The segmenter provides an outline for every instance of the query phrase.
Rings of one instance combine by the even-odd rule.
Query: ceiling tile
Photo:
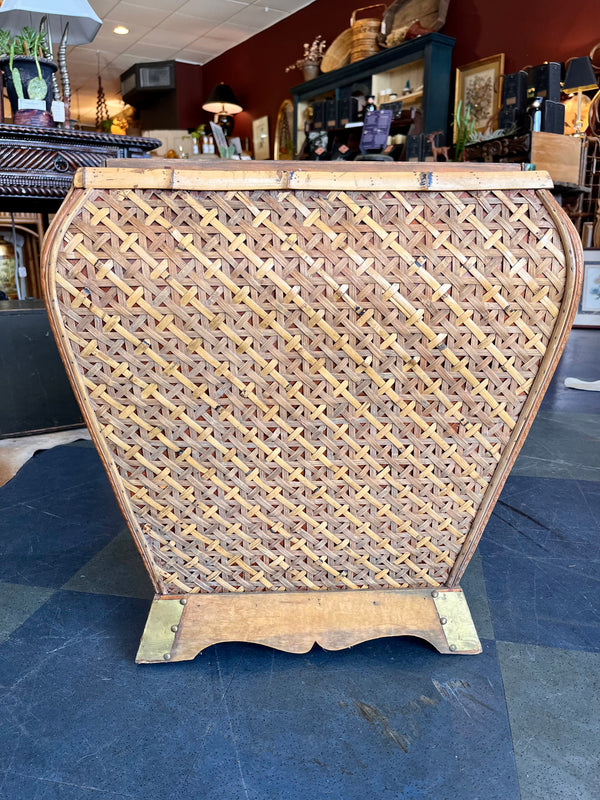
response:
[[[190,29],[186,32],[167,31],[160,27],[153,30],[143,37],[142,43],[153,49],[157,46],[174,48],[178,51],[183,48],[191,44],[197,37],[196,31]]]
[[[189,0],[185,4],[176,9],[179,13],[207,20],[213,20],[216,22],[221,22],[229,18],[241,8],[238,4],[229,2],[229,0],[220,0],[220,2],[214,2],[214,0]]]
[[[121,73],[129,68],[135,63],[139,63],[147,61],[155,61],[155,57],[146,57],[132,54],[128,52],[120,55],[113,59],[111,63],[111,67],[116,69]]]
[[[315,0],[275,0],[271,3],[266,0],[258,0],[253,5],[261,5],[268,6],[271,8],[283,11],[288,15],[310,4]]]
[[[266,6],[251,5],[239,10],[232,19],[235,24],[241,26],[246,26],[254,31],[258,31],[268,27],[286,16],[285,12],[275,10],[270,8],[266,11]]]
[[[160,26],[162,30],[180,32],[193,31],[196,38],[205,35],[215,27],[215,22],[177,13],[168,16],[166,20]]]
[[[130,28],[130,31],[138,25],[142,25],[151,28],[163,22],[171,13],[168,8],[164,6],[159,9],[144,8],[142,5],[122,2],[102,19],[106,26],[110,20],[111,31],[116,24],[122,24]]]
[[[90,4],[100,19],[101,19],[110,12],[112,8],[113,8],[119,4],[118,0],[91,0]]]
[[[203,64],[208,60],[214,56],[210,51],[193,48],[185,48],[177,54],[177,60],[198,64]]]
[[[252,35],[245,26],[239,26],[231,22],[227,22],[215,27],[207,38],[212,42],[220,42],[228,45],[226,49],[232,46],[230,42],[239,43]]]
[[[164,10],[168,13],[179,10],[180,6],[183,6],[187,0],[134,0],[129,0],[127,4],[137,5],[144,10],[148,9],[160,11]],[[114,9],[118,9],[121,5],[125,4],[126,0],[120,0],[120,2],[113,4],[113,9],[111,9],[111,16],[114,12]]]
[[[178,48],[170,47],[165,47],[147,43],[143,39],[128,49],[128,53],[134,56],[137,62],[138,57],[145,57],[145,60],[158,61],[170,60],[175,58]]]
[[[120,23],[116,20],[109,20],[107,19],[94,40],[90,45],[94,48],[101,46],[105,46],[110,43],[110,49],[122,50],[127,47],[128,43],[137,41],[152,30],[154,26],[136,26],[130,30],[130,34],[124,35],[115,34],[113,28]]]
[[[135,63],[176,59],[199,63],[205,63],[297,10],[311,4],[305,0],[184,0],[91,0],[91,5],[104,23],[94,42],[86,46],[71,47],[67,48],[67,62],[70,68],[71,82],[79,100],[81,121],[93,124],[97,91],[98,51],[100,56],[100,70],[110,113],[116,113],[122,106],[119,90],[119,75]],[[125,24],[131,33],[123,37],[113,33],[116,24]]]

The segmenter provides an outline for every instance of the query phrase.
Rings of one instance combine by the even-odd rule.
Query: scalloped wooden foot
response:
[[[136,659],[137,663],[159,663],[192,659],[208,646],[221,642],[232,641],[256,643],[293,653],[307,653],[315,643],[328,650],[339,650],[374,638],[409,635],[428,640],[440,653],[475,654],[481,652],[481,646],[462,589],[441,589],[343,591],[333,592],[226,594],[171,596],[158,595],[154,598]]]

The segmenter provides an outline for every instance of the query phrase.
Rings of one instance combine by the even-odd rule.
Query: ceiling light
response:
[[[129,33],[129,29],[125,26],[119,25],[120,26],[116,26],[113,30],[114,33],[121,35],[125,35]]]

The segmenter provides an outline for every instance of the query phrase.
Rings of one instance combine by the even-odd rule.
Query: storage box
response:
[[[549,191],[548,174],[500,165],[451,164],[228,162],[198,166],[155,160],[146,168],[125,161],[77,173],[71,193],[54,219],[43,250],[44,285],[53,328],[92,436],[157,591],[137,657],[141,663],[192,659],[202,648],[221,641],[251,641],[298,653],[315,644],[338,650],[378,636],[419,635],[444,653],[477,653],[481,648],[459,583],[560,357],[578,303],[582,263],[581,242]]]
[[[538,170],[546,170],[554,181],[580,185],[582,181],[582,172],[584,165],[583,154],[585,141],[583,137],[568,136],[563,134],[540,132],[533,132],[530,160],[535,164]]]

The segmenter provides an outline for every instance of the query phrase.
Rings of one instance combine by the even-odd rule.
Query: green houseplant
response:
[[[454,151],[454,161],[465,161],[465,150],[466,146],[473,138],[475,131],[475,117],[472,107],[468,104],[463,108],[462,99],[458,104],[456,108],[454,117],[456,136]]]
[[[50,113],[53,96],[53,78],[58,66],[51,60],[43,56],[49,51],[44,30],[37,31],[29,27],[24,27],[17,35],[3,29],[0,30],[0,67],[3,71],[5,84],[13,113],[13,121],[23,124],[53,125]]]

